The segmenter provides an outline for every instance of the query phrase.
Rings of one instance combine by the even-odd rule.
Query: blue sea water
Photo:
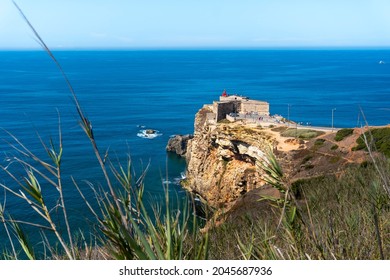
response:
[[[390,123],[390,50],[226,50],[222,51],[67,51],[54,53],[69,78],[83,108],[93,127],[96,140],[102,155],[108,149],[112,159],[122,161],[130,154],[137,175],[150,163],[145,182],[145,190],[152,199],[156,199],[163,194],[163,181],[172,182],[171,190],[181,192],[177,182],[181,172],[185,170],[185,161],[164,151],[170,135],[192,133],[195,114],[203,105],[217,99],[224,89],[229,93],[235,93],[270,102],[270,113],[287,116],[288,110],[292,120],[322,126],[331,126],[331,114],[334,107],[334,126],[339,127],[353,127],[362,124],[361,108],[369,125],[384,125]],[[89,143],[78,123],[77,114],[68,88],[56,66],[43,51],[9,52],[0,52],[0,128],[5,129],[0,131],[0,165],[7,166],[14,152],[9,144],[12,139],[4,130],[11,132],[38,155],[44,156],[37,133],[47,144],[51,136],[58,143],[58,122],[60,118],[64,145],[63,176],[66,186],[66,200],[72,216],[72,227],[77,228],[85,225],[86,208],[72,184],[71,176],[88,191],[85,180],[104,185],[101,173]],[[16,217],[31,220],[30,211],[8,193],[6,197],[6,209]],[[144,139],[136,136],[141,126],[158,130],[163,134],[155,139]],[[5,173],[0,172],[0,183],[13,184]],[[47,190],[48,198],[55,199],[55,191]],[[20,176],[24,173],[12,164],[13,171]],[[0,226],[0,240],[5,240],[4,229]],[[0,203],[4,201],[6,195],[0,190]]]

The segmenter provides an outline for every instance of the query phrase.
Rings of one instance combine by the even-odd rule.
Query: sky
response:
[[[390,48],[390,0],[202,0],[15,0],[50,48],[57,49],[198,49],[292,48],[375,47]],[[0,0],[0,49],[36,49],[40,48],[30,30],[10,0]]]

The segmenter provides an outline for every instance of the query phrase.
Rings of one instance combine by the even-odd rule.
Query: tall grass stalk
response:
[[[76,94],[71,83],[61,65],[34,27],[30,22],[18,5],[13,1],[14,5],[19,11],[21,15],[30,28],[33,32],[37,41],[42,47],[50,57],[58,68],[64,79],[70,91],[74,101],[76,109],[80,119],[80,124],[83,130],[92,144],[93,150],[98,161],[105,178],[107,185],[114,200],[117,205],[117,208],[121,211],[118,200],[116,192],[115,192],[108,174],[104,159],[107,156],[102,157],[100,153],[94,137],[93,129],[92,124],[86,116],[83,111]],[[124,213],[121,213],[122,218]]]
[[[63,195],[63,190],[61,174],[62,142],[61,133],[59,137],[60,141],[58,150],[51,139],[49,147],[41,141],[42,145],[52,162],[51,163],[39,157],[28,148],[16,137],[10,133],[8,133],[15,143],[10,145],[22,156],[27,159],[17,156],[13,157],[11,161],[18,164],[25,171],[25,175],[21,181],[11,172],[9,166],[5,167],[0,167],[20,188],[17,192],[1,182],[0,184],[4,189],[28,204],[34,212],[40,216],[47,225],[41,224],[35,224],[25,221],[16,222],[11,220],[11,224],[17,233],[18,241],[25,240],[19,234],[22,230],[16,226],[21,223],[32,225],[38,228],[52,231],[61,245],[69,259],[75,259],[71,231],[68,221],[66,207]],[[40,183],[41,179],[48,185],[55,188],[59,196],[57,204],[54,207],[54,209],[60,208],[66,223],[67,235],[70,245],[68,245],[55,222],[51,212],[45,200]],[[30,246],[23,246],[24,250]]]
[[[8,223],[8,220],[6,220],[4,215],[6,202],[6,191],[5,194],[4,205],[0,204],[0,219],[4,226],[6,233],[7,236],[11,246],[12,252],[12,257],[15,259],[17,259],[17,254],[15,248],[14,243],[11,236],[10,231],[9,231],[7,223]]]

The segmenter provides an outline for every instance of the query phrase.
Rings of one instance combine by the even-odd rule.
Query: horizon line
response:
[[[275,46],[253,47],[246,46],[238,47],[170,47],[112,47],[50,47],[54,51],[245,51],[268,50],[390,50],[390,45],[388,46]],[[27,48],[18,47],[14,48],[0,48],[0,52],[23,51],[38,51],[43,50],[39,47]]]

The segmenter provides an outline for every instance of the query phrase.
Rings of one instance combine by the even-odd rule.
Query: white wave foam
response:
[[[144,130],[140,130],[137,134],[138,137],[146,139],[153,139],[157,137],[163,135],[158,130],[150,129],[142,129]]]

